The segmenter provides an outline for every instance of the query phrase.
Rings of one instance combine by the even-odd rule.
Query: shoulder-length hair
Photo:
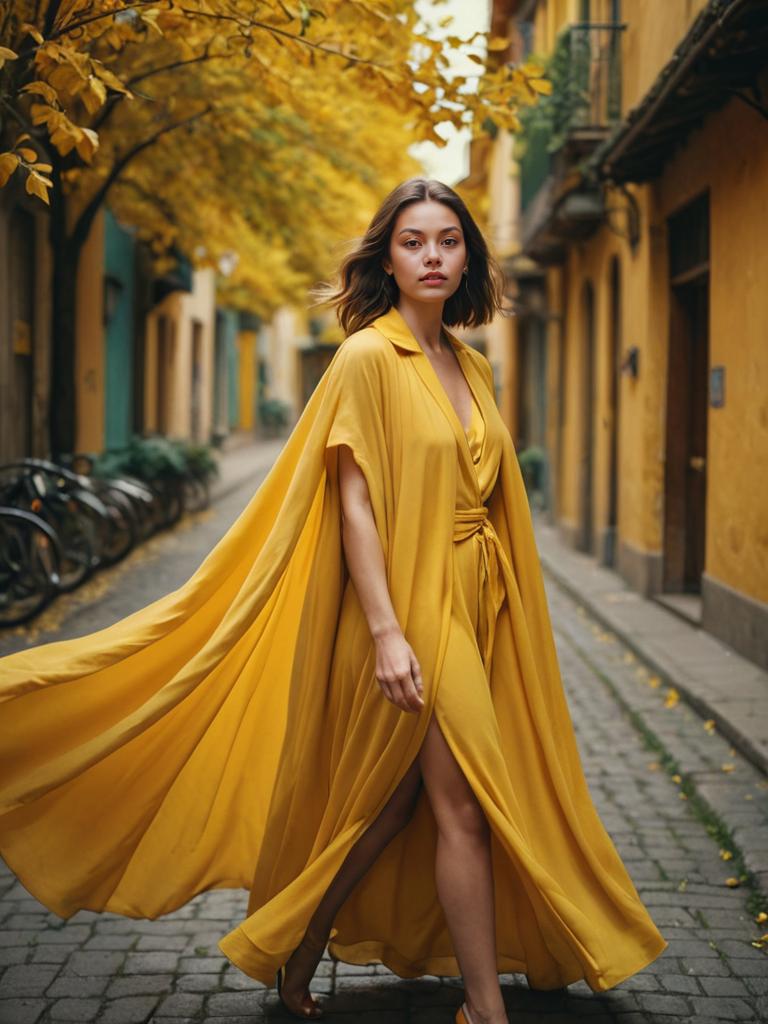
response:
[[[496,312],[503,310],[503,272],[490,252],[481,232],[460,196],[450,187],[436,180],[415,177],[402,182],[386,197],[375,214],[365,234],[341,263],[334,283],[312,289],[317,301],[335,307],[338,320],[347,335],[368,325],[395,305],[399,296],[397,282],[383,269],[383,261],[389,259],[390,242],[395,222],[401,210],[413,203],[430,199],[443,203],[456,213],[462,227],[467,253],[468,270],[457,290],[445,302],[443,320],[446,325],[476,326],[491,321]]]

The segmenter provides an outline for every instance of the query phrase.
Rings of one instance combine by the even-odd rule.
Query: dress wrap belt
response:
[[[494,642],[496,620],[506,594],[504,579],[505,570],[511,577],[512,571],[498,536],[488,516],[488,507],[482,506],[455,509],[453,541],[458,542],[473,538],[480,544],[481,558],[481,567],[478,622],[479,641],[484,668],[489,679]]]

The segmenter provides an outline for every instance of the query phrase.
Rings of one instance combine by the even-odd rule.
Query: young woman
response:
[[[64,918],[82,908],[153,918],[181,906],[197,893],[217,887],[249,888],[248,917],[218,943],[226,956],[252,978],[277,986],[284,1004],[299,1017],[322,1015],[307,988],[326,944],[334,958],[355,964],[382,962],[401,977],[461,974],[466,989],[458,1024],[499,1024],[506,1020],[498,974],[524,972],[531,987],[551,990],[584,977],[594,991],[609,989],[656,958],[667,945],[647,913],[590,799],[562,686],[527,500],[512,441],[496,408],[491,364],[447,328],[489,322],[502,303],[500,275],[461,197],[440,182],[412,178],[387,196],[361,242],[342,265],[339,288],[328,295],[347,333],[275,464],[240,517],[184,587],[103,631],[0,659],[0,851],[30,891]]]

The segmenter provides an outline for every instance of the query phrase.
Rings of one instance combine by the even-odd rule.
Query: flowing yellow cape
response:
[[[81,908],[155,919],[213,887],[249,889],[248,917],[219,943],[224,953],[247,973],[267,984],[300,940],[313,910],[352,845],[381,810],[422,744],[439,684],[450,614],[457,448],[452,430],[436,439],[418,418],[438,409],[458,422],[436,377],[400,314],[395,309],[342,342],[274,465],[237,520],[184,586],[111,626],[87,636],[48,644],[0,660],[0,851],[23,883],[41,902],[65,919]],[[495,870],[503,873],[508,902],[497,907],[498,971],[523,971],[535,988],[554,988],[584,977],[595,991],[609,988],[653,960],[667,945],[651,920],[593,806],[586,785],[559,670],[526,494],[511,438],[504,429],[498,476],[487,508],[504,554],[505,600],[495,627],[491,683],[508,776],[505,783],[467,761],[462,765],[492,826]],[[345,583],[336,459],[338,444],[348,444],[366,475],[396,615],[423,668],[424,708],[419,714],[404,713],[384,698],[375,680],[374,648],[344,671],[354,674],[351,706],[339,706],[328,684]],[[336,921],[330,948],[337,957],[362,964],[377,957],[403,976],[459,973],[445,930],[434,916],[434,822],[423,816],[407,847],[392,843],[372,886],[363,881]],[[497,415],[488,360],[451,335],[460,364],[487,420]]]

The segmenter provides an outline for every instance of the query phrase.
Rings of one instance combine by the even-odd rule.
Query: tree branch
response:
[[[126,11],[156,4],[159,0],[135,0],[135,2],[126,4],[122,7],[92,15],[71,23],[52,33],[47,37],[46,41],[51,41],[69,33],[83,26],[108,17],[113,17]]]
[[[43,36],[47,37],[52,31],[61,6],[61,0],[51,0],[46,10],[42,32]]]
[[[306,38],[287,31],[271,24],[256,20],[248,20],[247,28],[260,28],[274,34],[294,41],[315,50],[339,57],[351,62],[380,68],[402,74],[399,70],[375,60],[355,56],[310,40]],[[184,13],[197,17],[205,17],[219,21],[225,20],[232,21],[243,27],[243,19],[230,15],[214,14],[182,8],[178,9]]]
[[[80,243],[84,242],[90,230],[91,225],[96,214],[106,198],[108,191],[128,164],[142,152],[154,144],[163,136],[177,129],[185,126],[205,116],[213,111],[214,107],[209,105],[203,110],[179,122],[164,126],[147,138],[130,149],[116,161],[103,184],[94,195],[80,215],[72,231],[72,239]]]

